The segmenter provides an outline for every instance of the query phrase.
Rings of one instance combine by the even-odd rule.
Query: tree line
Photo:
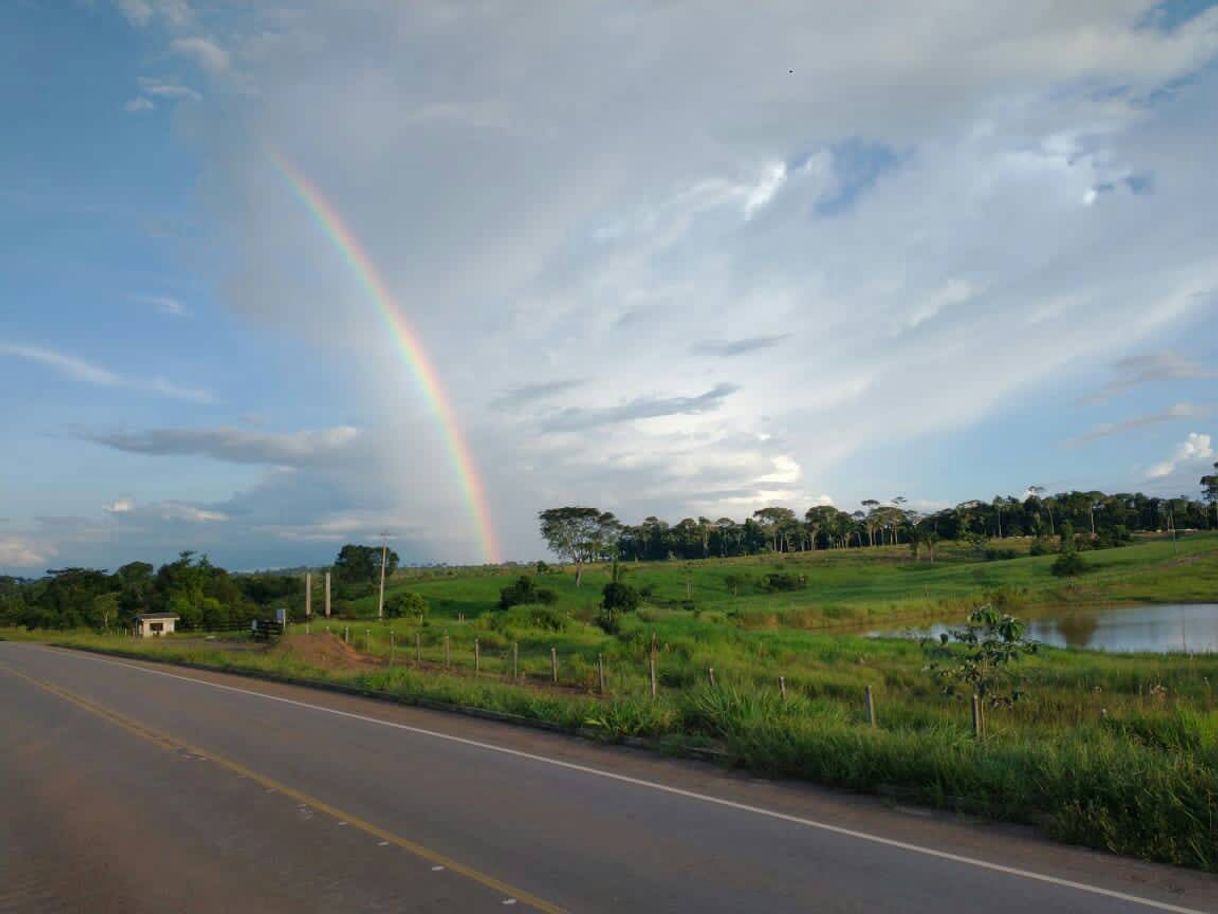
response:
[[[1063,529],[1075,530],[1087,545],[1100,547],[1122,544],[1134,533],[1218,528],[1218,474],[1202,477],[1202,499],[1183,496],[1165,498],[1136,493],[1109,494],[1098,491],[1071,491],[1051,494],[1033,485],[1024,497],[998,496],[988,500],[973,499],[930,513],[911,509],[905,497],[863,500],[860,510],[848,511],[824,504],[809,508],[801,515],[788,507],[763,507],[744,519],[688,517],[672,524],[651,515],[637,524],[622,523],[610,512],[577,505],[540,511],[540,533],[554,554],[576,565],[578,582],[583,564],[590,561],[693,559],[809,551],[907,545],[916,558],[933,558],[940,541],[966,541],[980,549],[1011,537],[1033,537],[1046,543],[1059,537]]]
[[[100,631],[129,629],[135,614],[150,612],[176,612],[181,628],[217,629],[248,625],[252,619],[268,617],[281,606],[292,616],[301,617],[305,601],[303,574],[282,572],[234,573],[215,565],[206,557],[185,550],[173,561],[157,567],[142,561],[127,563],[112,573],[102,569],[75,567],[48,570],[44,576],[33,580],[0,575],[0,626],[59,629],[88,627]],[[382,546],[344,545],[331,565],[333,606],[336,615],[351,612],[353,602],[374,592],[381,572]],[[396,552],[384,550],[386,575],[392,574],[399,562]],[[407,613],[421,612],[413,603],[399,607],[400,600],[386,610]],[[315,595],[314,610],[321,611]]]

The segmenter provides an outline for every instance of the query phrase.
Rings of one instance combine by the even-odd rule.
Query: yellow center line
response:
[[[359,817],[211,751],[199,748],[147,726],[57,685],[36,678],[0,662],[0,669],[116,725],[130,733],[167,751],[183,751],[206,758],[221,767],[315,809],[383,841],[397,846],[424,860],[440,866],[544,914],[563,914],[564,909],[533,894],[473,868],[415,841],[401,836]]]

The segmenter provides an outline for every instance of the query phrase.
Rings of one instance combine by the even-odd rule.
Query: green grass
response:
[[[959,613],[996,592],[1013,605],[1033,606],[1063,601],[1212,601],[1218,593],[1218,537],[1207,535],[1085,554],[1093,569],[1079,581],[1064,584],[1047,572],[1052,556],[979,563],[948,553],[932,567],[894,551],[827,553],[785,559],[785,569],[808,576],[808,589],[792,595],[749,592],[734,598],[722,582],[727,573],[759,575],[777,564],[770,559],[630,567],[628,581],[654,586],[650,605],[626,619],[613,637],[590,624],[606,571],[592,568],[578,590],[569,572],[541,576],[560,596],[551,628],[527,606],[503,613],[490,609],[511,575],[486,571],[400,575],[393,585],[427,595],[433,610],[423,626],[413,620],[329,622],[336,633],[349,624],[358,650],[388,661],[390,631],[396,643],[395,666],[360,671],[320,670],[283,651],[241,651],[174,637],[152,642],[77,633],[41,635],[64,643],[106,647],[231,669],[250,669],[307,679],[328,679],[413,700],[422,698],[500,711],[612,739],[645,736],[670,749],[712,745],[723,749],[728,762],[755,771],[899,796],[905,800],[1035,824],[1061,839],[1150,859],[1218,872],[1218,656],[1126,655],[1050,650],[1022,661],[1019,672],[1030,697],[1009,710],[991,710],[985,741],[972,737],[968,702],[943,696],[928,676],[919,644],[824,631],[823,626],[915,614]],[[654,636],[659,645],[659,696],[651,700],[647,678],[647,647]],[[869,727],[863,697],[870,686],[877,699],[879,727]],[[510,682],[512,644],[518,649],[525,685]],[[559,688],[549,686],[551,647],[560,657]],[[608,696],[597,695],[599,657],[607,663]],[[684,609],[686,574],[691,582],[695,609]],[[472,675],[474,639],[480,649],[481,675]],[[423,665],[413,664],[416,635],[422,644]],[[453,668],[442,667],[447,635]],[[787,698],[779,696],[779,676],[785,678]]]
[[[814,628],[862,623],[879,619],[964,611],[996,590],[1008,591],[1028,606],[1075,602],[1198,602],[1218,598],[1218,534],[1195,534],[1175,542],[1158,537],[1125,548],[1084,552],[1090,571],[1066,582],[1048,572],[1055,556],[1029,556],[988,562],[972,560],[952,543],[940,547],[936,562],[915,562],[904,547],[821,551],[774,556],[623,565],[626,583],[652,593],[644,602],[655,608],[684,608],[733,614],[748,624]],[[476,616],[496,606],[500,589],[529,568],[499,571],[454,569],[401,572],[388,584],[387,595],[406,589],[427,597],[434,617]],[[586,568],[582,587],[576,587],[572,571],[559,569],[535,577],[539,585],[556,591],[560,610],[581,618],[594,616],[602,586],[611,579],[608,566],[596,565]],[[758,585],[763,575],[777,570],[806,577],[804,590],[767,594]],[[358,614],[375,613],[375,595],[355,602]],[[1026,553],[1028,540],[1006,540],[1003,547]],[[726,579],[731,575],[746,579],[735,596]]]

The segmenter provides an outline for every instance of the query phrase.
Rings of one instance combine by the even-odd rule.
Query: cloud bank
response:
[[[535,511],[555,503],[596,503],[623,516],[739,513],[772,501],[804,508],[829,494],[841,505],[861,497],[858,464],[885,465],[1042,395],[1069,374],[1116,365],[1094,403],[1155,383],[1212,377],[1172,336],[1213,316],[1218,264],[1212,241],[1218,193],[1209,165],[1194,153],[1217,141],[1218,10],[1164,19],[1146,2],[926,3],[912,29],[904,2],[778,4],[741,17],[739,3],[633,7],[597,2],[516,7],[368,1],[352,12],[320,1],[222,16],[181,3],[121,0],[129,21],[198,80],[197,100],[176,110],[206,161],[200,192],[208,201],[224,304],[242,319],[322,345],[359,378],[377,424],[265,435],[230,427],[99,432],[90,439],[119,451],[297,468],[202,509],[230,519],[196,527],[256,526],[299,541],[435,511],[447,521],[426,554],[471,559],[462,494],[441,433],[362,285],[267,159],[267,147],[281,150],[342,212],[430,352],[474,451],[509,555],[536,556]],[[1095,426],[1085,439],[1158,424],[1163,410],[1147,405],[1138,418]],[[139,97],[153,102],[186,85],[150,71]],[[362,490],[338,475],[354,459],[371,476]],[[94,365],[51,365],[84,381]]]

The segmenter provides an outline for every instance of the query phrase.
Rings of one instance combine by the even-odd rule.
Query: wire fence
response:
[[[702,684],[714,690],[736,684],[724,682],[713,666],[694,670],[688,662],[664,661],[665,653],[654,632],[648,642],[627,653],[608,654],[583,650],[560,650],[558,646],[538,643],[545,639],[509,640],[496,632],[481,632],[474,636],[458,622],[459,637],[453,638],[453,630],[425,625],[400,629],[388,624],[316,618],[281,626],[267,621],[179,626],[180,632],[193,635],[244,635],[271,639],[286,635],[331,635],[347,646],[349,658],[390,668],[404,667],[426,672],[437,672],[604,697],[641,694],[656,700],[666,691],[674,693]],[[866,686],[859,695],[862,718],[872,727],[879,727],[878,698],[871,686]],[[771,688],[783,702],[800,697],[799,689],[789,684],[786,675],[776,675]],[[970,708],[973,733],[980,738],[985,732],[985,714],[975,694]],[[754,677],[747,685],[755,689],[759,684]]]

